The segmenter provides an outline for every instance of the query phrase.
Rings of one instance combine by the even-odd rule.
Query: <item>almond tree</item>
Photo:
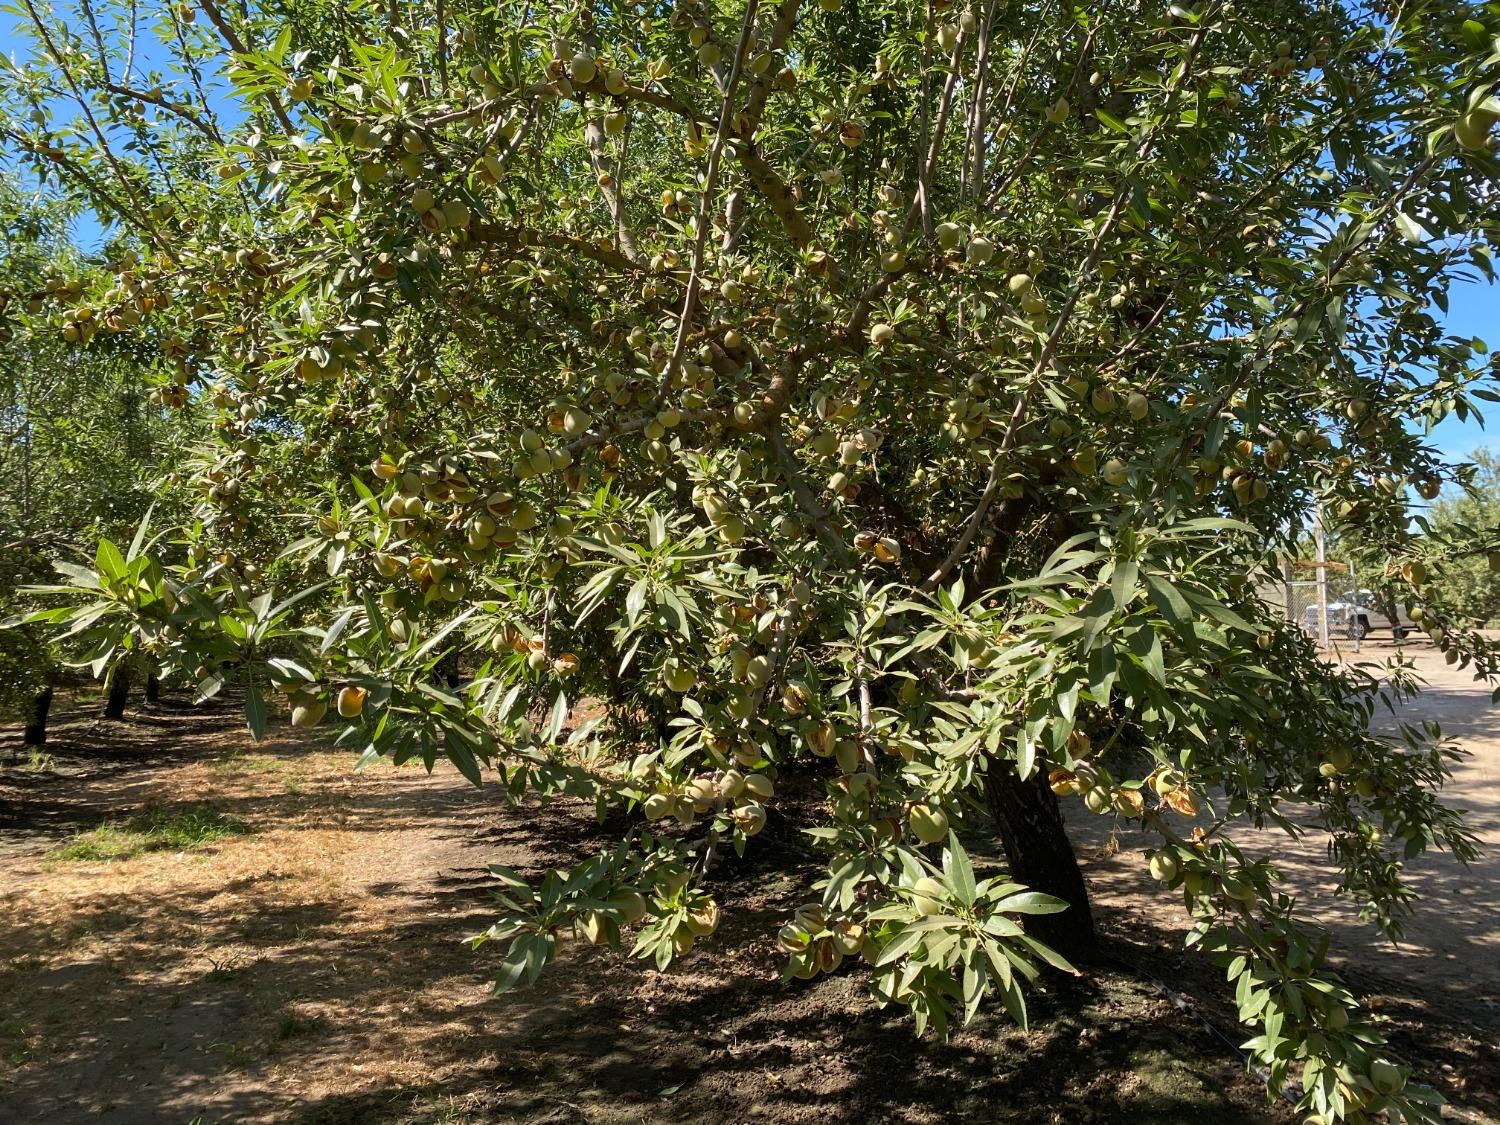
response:
[[[1437,1118],[1436,1098],[1392,1059],[1325,962],[1325,939],[1297,922],[1273,863],[1234,842],[1242,825],[1318,831],[1371,924],[1395,934],[1411,904],[1402,861],[1435,846],[1472,856],[1471,836],[1437,797],[1452,750],[1407,726],[1396,741],[1369,732],[1375,707],[1414,690],[1408,669],[1377,679],[1327,663],[1255,594],[1319,502],[1337,525],[1356,526],[1415,587],[1426,571],[1408,528],[1405,484],[1430,492],[1449,474],[1422,435],[1493,374],[1482,342],[1446,337],[1432,312],[1456,278],[1493,273],[1497,12],[1430,3],[1112,5],[776,3],[295,7],[184,5],[146,20],[119,3],[63,11],[21,0],[31,51],[5,78],[8,144],[51,185],[90,202],[134,248],[44,294],[17,326],[91,347],[116,332],[148,337],[163,361],[162,403],[212,403],[211,449],[184,472],[203,497],[196,525],[156,547],[104,548],[38,619],[70,625],[99,666],[140,648],[208,695],[237,679],[258,734],[274,687],[300,725],[336,718],[369,759],[449,761],[518,804],[567,796],[628,814],[620,846],[531,885],[505,869],[499,984],[534,979],[570,932],[669,964],[719,923],[709,877],[787,808],[827,854],[828,871],[780,935],[788,976],[809,977],[860,954],[876,994],[942,1030],[993,994],[1024,1019],[1023,979],[1093,953],[1093,928],[1057,798],[1153,836],[1152,871],[1192,912],[1191,945],[1226,965],[1257,1059],[1322,1119]],[[1488,645],[1433,598],[1426,619],[1452,658],[1494,672]],[[954,830],[997,824],[1011,870],[979,881]],[[816,785],[817,800],[788,805],[787,786]]]
[[[150,362],[142,356],[150,342],[117,335],[95,348],[80,351],[51,333],[18,332],[5,324],[0,327],[0,615],[8,616],[17,609],[16,587],[48,578],[51,558],[68,554],[87,542],[90,554],[100,535],[131,528],[158,496],[147,488],[156,464],[172,458],[185,420],[148,403]],[[60,200],[34,197],[0,169],[0,289],[16,295],[45,289],[49,269],[76,270],[83,258],[67,234],[69,208]],[[0,715],[24,721],[23,744],[45,744],[58,654],[37,629],[0,633]],[[45,301],[33,297],[32,308],[39,312]]]

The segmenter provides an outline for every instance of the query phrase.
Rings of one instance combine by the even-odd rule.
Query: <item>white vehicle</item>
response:
[[[1396,619],[1391,620],[1371,590],[1350,591],[1327,604],[1329,634],[1341,633],[1356,641],[1361,640],[1375,630],[1391,629],[1394,639],[1399,641],[1421,628],[1409,617],[1406,607],[1400,602],[1395,603]],[[1304,614],[1304,627],[1316,637],[1318,631],[1318,606],[1313,604],[1306,607]]]

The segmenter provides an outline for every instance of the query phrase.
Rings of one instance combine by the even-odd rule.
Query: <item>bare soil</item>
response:
[[[727,920],[720,932],[667,974],[593,947],[572,947],[533,991],[494,997],[487,987],[495,947],[473,952],[462,942],[492,918],[486,864],[497,861],[535,875],[605,841],[587,807],[507,808],[491,785],[477,791],[450,768],[352,771],[353,755],[283,729],[261,744],[250,743],[233,708],[195,710],[171,702],[108,724],[88,698],[68,701],[41,769],[15,755],[15,731],[0,730],[0,987],[0,1122],[342,1122],[935,1121],[1287,1123],[1295,1118],[1246,1071],[1233,1044],[1240,1040],[1218,971],[1180,953],[1179,913],[1155,891],[1132,884],[1137,863],[1103,839],[1081,842],[1111,960],[1082,980],[1054,979],[1033,996],[1029,1032],[988,1013],[946,1043],[915,1039],[909,1021],[873,1005],[857,970],[783,986],[772,938],[818,870],[725,865],[716,877]],[[1479,986],[1459,1013],[1438,974],[1412,971],[1461,933],[1471,970],[1500,927],[1482,917],[1497,872],[1487,859],[1488,889],[1458,905],[1408,961],[1388,963],[1366,932],[1350,959],[1357,985],[1377,988],[1393,1037],[1451,1097],[1457,1120],[1495,1120],[1500,1094],[1493,1054],[1500,1020]],[[206,801],[250,830],[198,849],[96,863],[60,862],[48,853],[59,841],[150,805],[191,805]],[[1493,831],[1495,743],[1488,741],[1488,813]],[[1466,696],[1456,712],[1480,723]],[[1470,981],[1500,970],[1492,959]]]
[[[1466,751],[1443,795],[1445,803],[1464,810],[1483,850],[1479,861],[1467,868],[1442,851],[1424,855],[1405,866],[1420,899],[1399,944],[1386,941],[1359,919],[1357,905],[1335,895],[1337,873],[1316,830],[1297,840],[1279,831],[1235,833],[1239,844],[1273,859],[1299,901],[1302,915],[1332,931],[1331,959],[1364,1004],[1372,1008],[1399,1053],[1424,1063],[1425,1076],[1450,1099],[1449,1118],[1465,1121],[1500,1121],[1500,848],[1500,706],[1491,706],[1491,689],[1474,680],[1472,672],[1450,668],[1432,643],[1414,639],[1401,646],[1370,638],[1356,651],[1337,651],[1336,659],[1376,666],[1399,654],[1412,661],[1428,687],[1396,716],[1377,716],[1376,724],[1394,733],[1397,721],[1433,720]],[[1117,831],[1115,824],[1070,807],[1069,828],[1082,859],[1095,902],[1101,909],[1136,917],[1165,945],[1177,946],[1188,925],[1186,911],[1170,907],[1147,914],[1141,905],[1150,900],[1153,886],[1143,853],[1151,844],[1141,832]]]

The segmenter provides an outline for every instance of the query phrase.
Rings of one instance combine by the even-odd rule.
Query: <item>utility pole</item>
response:
[[[1315,545],[1319,631],[1319,645],[1325,652],[1329,647],[1328,613],[1325,542],[1321,509],[1321,499],[1315,502],[1313,518],[1313,530]]]
[[[1355,564],[1351,556],[1348,565],[1348,572],[1349,578],[1348,585],[1351,592],[1348,596],[1348,600],[1357,605],[1362,603],[1359,594],[1360,589]],[[1354,641],[1354,650],[1357,654],[1362,651],[1362,637]],[[1396,630],[1396,635],[1400,637],[1400,630]],[[1351,609],[1351,613],[1356,612]]]

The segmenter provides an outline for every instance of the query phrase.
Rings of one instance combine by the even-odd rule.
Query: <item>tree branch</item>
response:
[[[212,0],[197,0],[199,6],[205,13],[233,52],[242,56],[248,56],[250,52],[234,30],[224,18]],[[297,132],[277,95],[266,90],[266,97],[274,113],[289,137]]]
[[[743,17],[740,35],[723,98],[715,135],[710,150],[704,182],[698,203],[694,247],[674,347],[662,377],[662,383],[657,395],[658,399],[664,398],[671,381],[679,372],[698,296],[710,222],[708,216],[717,184],[721,157],[733,115],[732,110],[734,91],[739,78],[752,32],[758,0],[749,0]]]

